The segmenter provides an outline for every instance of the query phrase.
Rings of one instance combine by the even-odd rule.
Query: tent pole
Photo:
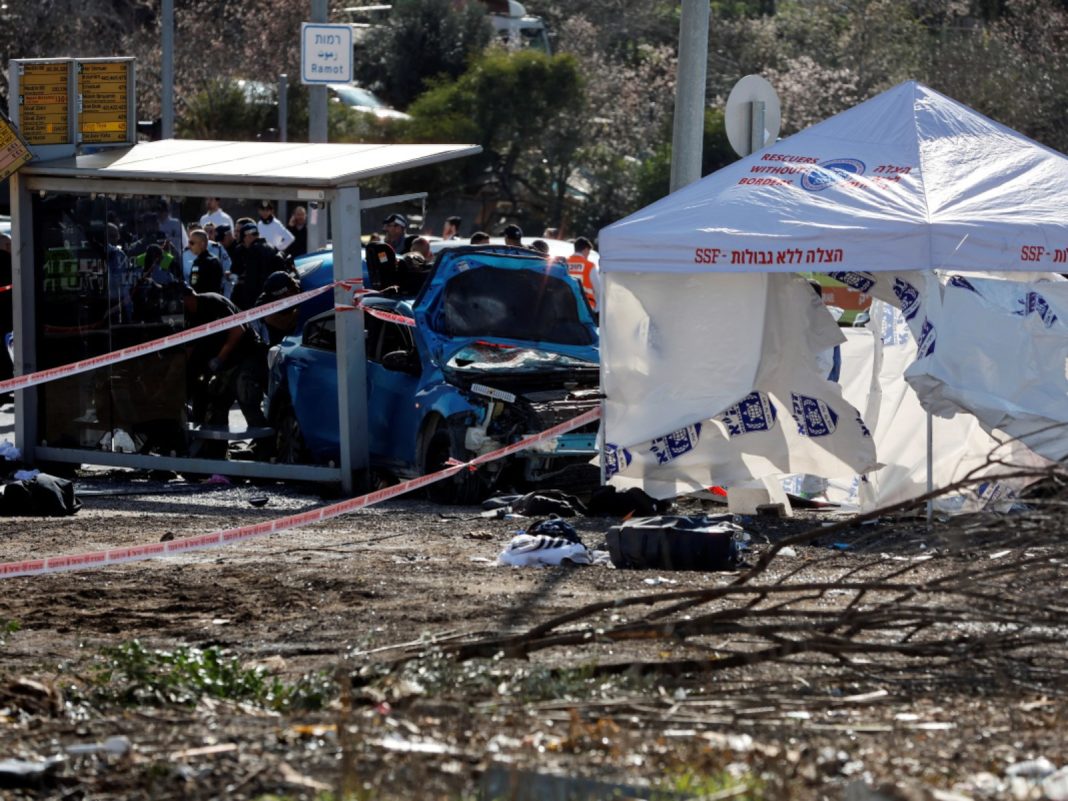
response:
[[[933,417],[929,410],[926,414],[926,458],[927,480],[927,494],[931,493],[934,489],[933,466]],[[928,498],[926,505],[926,522],[929,529],[933,525],[933,498]]]

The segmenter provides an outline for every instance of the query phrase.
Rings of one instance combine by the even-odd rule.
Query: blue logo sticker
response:
[[[976,289],[964,276],[954,275],[949,279],[949,285],[958,288],[967,289],[977,294],[981,294]]]
[[[777,416],[777,411],[769,396],[761,392],[753,392],[745,397],[736,405],[730,407],[718,415],[716,419],[726,427],[729,437],[733,437],[753,432],[770,430],[774,427]]]
[[[929,320],[925,318],[919,336],[917,352],[917,358],[924,358],[930,355],[935,351],[936,337],[936,332],[934,326]]]
[[[632,456],[626,448],[609,443],[606,443],[604,449],[605,478],[608,479],[625,469],[631,464]]]
[[[827,274],[832,278],[862,293],[868,293],[876,282],[876,278],[871,273],[859,272],[834,272]]]
[[[1029,316],[1033,314],[1038,314],[1043,323],[1046,328],[1050,328],[1059,320],[1046,299],[1036,292],[1031,291],[1027,293],[1024,297],[1018,299],[1018,304],[1023,305],[1022,309],[1014,312],[1015,315],[1024,316]]]
[[[896,278],[892,288],[902,305],[901,310],[906,320],[911,320],[918,313],[920,302],[920,292],[916,287],[900,278]]]
[[[803,436],[818,437],[830,435],[837,429],[838,414],[824,402],[817,398],[791,393],[792,413],[798,428],[798,433]]]
[[[664,464],[693,450],[697,446],[702,426],[701,422],[652,440],[650,450],[655,455],[658,464]]]
[[[808,191],[822,191],[844,180],[849,180],[864,174],[865,164],[859,160],[846,158],[828,160],[816,165],[801,177],[801,186]]]
[[[856,420],[857,424],[860,429],[862,436],[866,438],[871,438],[871,433],[863,420],[859,411],[856,411]]]

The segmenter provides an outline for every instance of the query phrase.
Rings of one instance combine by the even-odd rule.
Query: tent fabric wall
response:
[[[847,508],[869,511],[923,495],[927,489],[926,444],[926,414],[914,390],[905,380],[905,370],[915,361],[916,345],[901,311],[887,302],[875,301],[871,308],[871,320],[867,328],[846,329],[847,342],[842,349],[842,382],[845,399],[862,410],[863,419],[870,426],[881,467],[850,481],[831,481],[825,497]],[[946,487],[971,475],[990,479],[938,499],[935,507],[942,512],[973,511],[993,505],[996,509],[1017,496],[1029,480],[998,478],[1002,466],[987,463],[992,455],[1004,464],[1022,468],[1042,468],[1048,462],[1002,432],[988,433],[972,414],[958,414],[950,418],[932,418],[934,447],[933,480],[936,487]],[[783,480],[788,492],[793,492],[802,485],[793,477]]]
[[[609,277],[605,285],[607,303],[625,323],[609,327],[602,338],[603,380],[606,397],[604,430],[612,435],[604,444],[605,477],[616,487],[640,486],[655,497],[670,497],[719,483],[736,484],[775,474],[803,472],[827,476],[851,476],[875,467],[875,449],[858,410],[844,401],[839,384],[828,381],[817,369],[817,354],[844,341],[841,331],[803,277],[784,275],[703,277],[703,287],[687,276],[646,275],[618,282]]]

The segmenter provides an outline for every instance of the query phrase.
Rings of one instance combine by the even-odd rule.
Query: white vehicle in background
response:
[[[528,14],[524,5],[516,0],[466,0],[479,3],[486,8],[487,15],[498,38],[514,49],[530,48],[552,55],[548,32],[545,23],[540,17]],[[353,25],[356,42],[366,38],[374,28],[388,24],[388,19],[392,6],[388,4],[377,4],[343,8]]]
[[[516,49],[527,48],[538,50],[551,56],[551,48],[547,29],[541,17],[528,14],[525,7],[517,0],[481,0],[488,9],[491,23],[499,38],[506,42],[510,48]]]
[[[371,91],[354,83],[338,83],[326,85],[332,102],[340,104],[351,110],[362,113],[372,114],[379,119],[410,119],[410,115],[392,108]]]
[[[11,217],[4,215],[0,215],[0,234],[4,234],[10,236],[11,230]]]

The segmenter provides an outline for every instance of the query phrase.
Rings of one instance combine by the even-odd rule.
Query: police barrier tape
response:
[[[217,331],[223,330],[287,309],[340,286],[347,288],[360,285],[359,279],[336,282],[241,312],[235,315],[211,322],[157,339],[72,363],[19,376],[0,382],[0,394],[31,387],[54,380],[107,366],[139,356],[146,355],[189,342]]]
[[[472,470],[483,464],[514,454],[536,444],[596,421],[600,416],[600,408],[593,408],[587,412],[497,450],[479,456],[464,463],[455,464],[433,473],[325,507],[269,521],[166,542],[110,549],[88,553],[0,563],[0,579],[81,570],[169,556],[199,550],[216,549],[227,545],[334,518],[407,493],[452,476],[463,470]]]

